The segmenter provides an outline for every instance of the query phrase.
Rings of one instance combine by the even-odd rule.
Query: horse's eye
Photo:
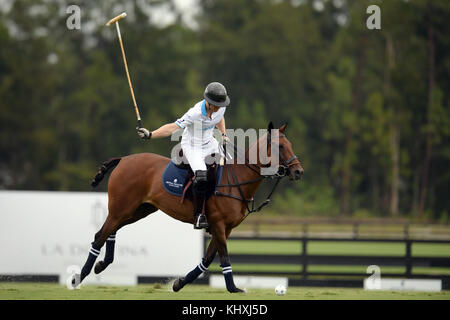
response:
[[[282,145],[279,146],[281,150],[282,149],[285,147]]]

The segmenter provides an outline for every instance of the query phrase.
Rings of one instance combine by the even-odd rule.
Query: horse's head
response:
[[[268,128],[267,141],[267,145],[270,150],[271,146],[272,145],[279,148],[279,156],[280,164],[286,168],[287,170],[286,174],[288,175],[290,180],[300,180],[304,172],[304,170],[299,160],[293,151],[291,142],[287,138],[285,132],[288,123],[283,124],[278,130],[272,131],[274,127],[272,122],[270,122]],[[275,142],[278,140],[278,143]]]

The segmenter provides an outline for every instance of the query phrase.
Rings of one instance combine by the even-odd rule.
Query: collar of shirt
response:
[[[202,114],[202,115],[208,117],[208,115],[206,109],[206,102],[207,101],[203,100],[202,107],[201,106]]]

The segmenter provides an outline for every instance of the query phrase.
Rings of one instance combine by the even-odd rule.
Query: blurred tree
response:
[[[270,119],[277,125],[288,121],[287,134],[305,169],[304,181],[294,187],[288,180],[281,183],[272,210],[282,212],[321,215],[356,214],[369,211],[379,215],[408,215],[445,220],[450,211],[450,105],[449,101],[450,83],[450,7],[447,0],[385,1],[377,3],[381,9],[381,30],[367,30],[366,25],[368,0],[317,1],[231,0],[198,0],[199,11],[193,24],[187,25],[185,15],[174,0],[161,1],[11,0],[0,5],[0,189],[90,190],[89,183],[101,162],[109,158],[139,152],[154,152],[169,156],[173,143],[169,139],[145,141],[139,139],[135,131],[136,120],[115,30],[104,25],[107,20],[125,10],[128,15],[120,24],[133,86],[144,125],[152,130],[181,116],[195,103],[201,100],[204,87],[213,80],[225,83],[231,97],[231,105],[226,114],[228,128],[266,128]],[[81,30],[69,30],[66,25],[68,5],[78,5],[81,10]],[[262,188],[261,195],[268,191],[268,185]],[[107,190],[104,183],[99,190]]]

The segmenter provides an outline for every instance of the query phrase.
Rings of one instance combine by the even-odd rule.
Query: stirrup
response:
[[[195,229],[199,229],[208,228],[209,226],[208,221],[207,223],[206,215],[202,213],[203,214],[199,214],[195,217],[194,228]]]

